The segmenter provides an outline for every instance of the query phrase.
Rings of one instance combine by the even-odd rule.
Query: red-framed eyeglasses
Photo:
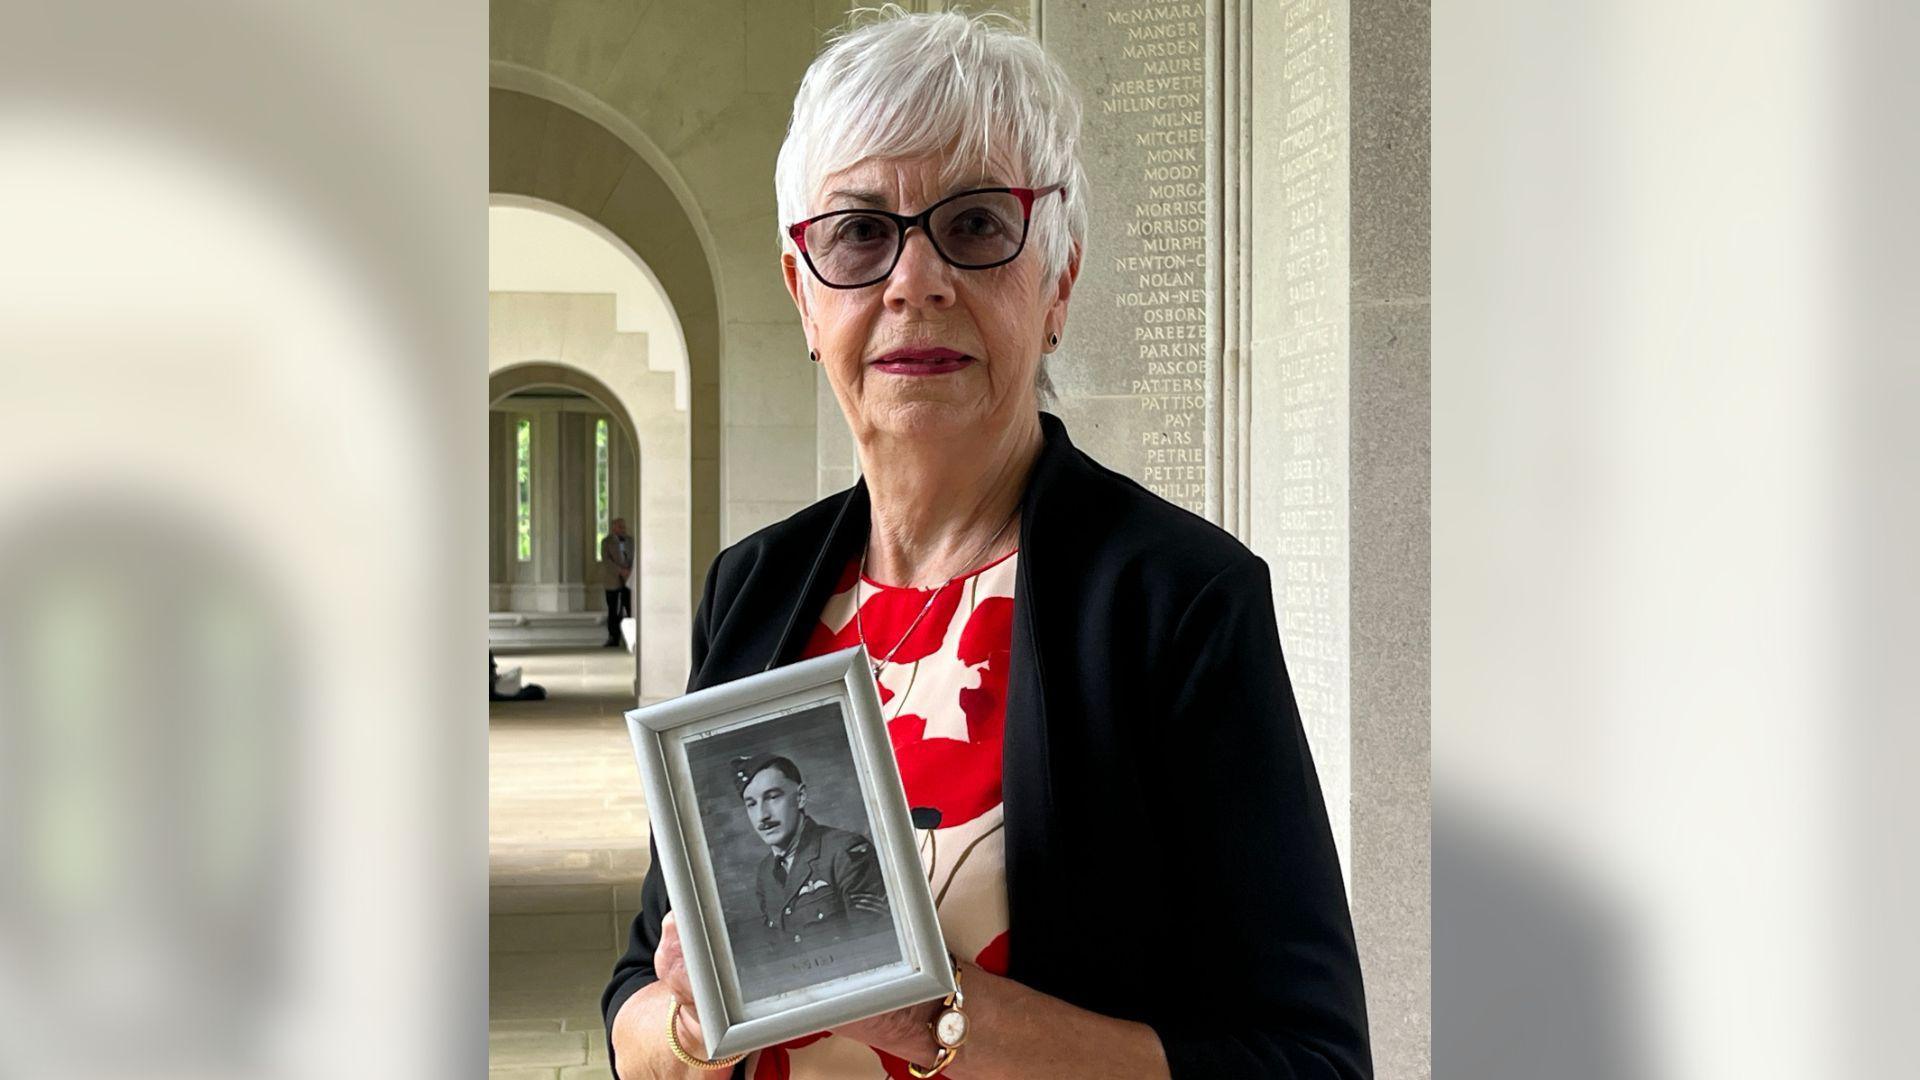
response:
[[[908,229],[920,226],[936,252],[952,267],[969,270],[987,269],[1009,263],[1023,251],[1035,202],[1058,191],[1065,198],[1065,184],[1038,188],[1001,187],[964,191],[938,201],[917,215],[902,215],[879,209],[861,208],[832,211],[788,226],[788,233],[812,272],[824,285],[841,290],[875,285],[889,277],[903,252]]]

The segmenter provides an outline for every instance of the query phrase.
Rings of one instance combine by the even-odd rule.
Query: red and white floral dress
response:
[[[949,949],[997,975],[1007,971],[1009,921],[1005,877],[1001,758],[1017,560],[1017,551],[943,587],[927,607],[930,590],[895,587],[860,580],[857,560],[846,568],[805,646],[809,658],[860,644],[862,626],[873,657],[893,656],[879,677],[879,695],[908,801],[917,819],[938,821],[936,827],[919,829],[918,846]],[[757,1052],[747,1062],[750,1080],[906,1080],[906,1063],[851,1039],[819,1034]],[[855,595],[862,601],[859,620],[855,620]]]

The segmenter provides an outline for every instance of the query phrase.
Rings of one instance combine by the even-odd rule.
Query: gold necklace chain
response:
[[[969,575],[1000,540],[1017,515],[1019,509],[1017,505],[1002,525],[966,565],[967,569],[934,588],[918,613],[900,638],[884,657],[871,663],[872,674],[877,683],[882,672],[924,618],[939,595],[955,582]],[[867,554],[871,540],[863,547],[855,591],[855,611],[856,629],[862,644],[867,642],[861,615],[862,604],[860,589],[866,578],[865,570]]]

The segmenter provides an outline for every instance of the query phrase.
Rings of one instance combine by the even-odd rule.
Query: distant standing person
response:
[[[606,647],[620,647],[624,645],[621,632],[621,621],[632,614],[630,589],[628,583],[633,564],[633,542],[623,518],[614,518],[610,524],[610,533],[602,540],[600,554],[603,571],[608,613]]]

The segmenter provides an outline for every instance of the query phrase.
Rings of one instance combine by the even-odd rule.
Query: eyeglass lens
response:
[[[983,268],[1011,259],[1022,247],[1027,220],[1020,198],[1005,192],[976,192],[958,196],[935,207],[926,228],[933,246],[949,262],[960,268]],[[888,275],[902,244],[899,224],[892,218],[877,214],[853,212],[836,214],[814,221],[804,230],[806,250],[816,271],[829,284],[847,286],[869,283]]]

